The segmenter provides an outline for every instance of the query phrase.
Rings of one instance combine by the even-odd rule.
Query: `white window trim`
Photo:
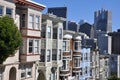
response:
[[[40,40],[38,39],[33,39],[29,38],[28,41],[28,54],[40,54]],[[33,44],[32,49],[33,49],[32,53],[29,53],[29,41],[32,40],[33,40]],[[38,44],[39,42],[38,47],[38,53],[35,53],[35,40],[38,40]]]
[[[70,52],[70,40],[63,40],[63,42],[67,42],[66,43],[64,47],[65,47],[65,51],[63,48],[63,52]],[[68,51],[67,49],[68,46]],[[67,43],[68,43],[68,44],[67,45]]]
[[[81,49],[80,45],[81,45],[80,41],[76,41],[74,41],[74,51],[79,52],[80,52],[80,47]],[[77,44],[78,50],[75,50],[75,43],[77,42]]]
[[[36,15],[35,18],[35,29],[40,30],[40,16]],[[38,17],[38,22],[36,22],[36,20]],[[37,25],[38,25],[38,26],[37,27]]]

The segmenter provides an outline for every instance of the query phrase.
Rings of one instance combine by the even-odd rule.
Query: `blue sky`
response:
[[[92,24],[93,24],[94,20],[94,13],[96,10],[100,10],[101,8],[105,8],[104,9],[112,11],[112,27],[113,31],[115,31],[120,28],[120,0],[32,0],[37,2],[39,2],[37,3],[44,4],[46,7],[46,9],[42,12],[45,13],[47,12],[47,8],[52,7],[61,7],[65,6],[68,7],[68,20],[79,22],[82,18],[83,19]]]

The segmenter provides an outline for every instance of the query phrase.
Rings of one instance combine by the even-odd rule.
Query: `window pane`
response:
[[[75,47],[75,50],[78,50],[78,42],[75,42],[75,46],[74,44]]]
[[[61,48],[59,51],[59,60],[61,60]]]
[[[36,16],[36,25],[35,29],[39,29],[39,18],[40,20],[39,16]]]
[[[34,52],[37,53],[39,53],[39,40],[35,40],[34,45],[35,49],[34,47]]]
[[[32,69],[29,65],[29,67],[27,67],[27,77],[31,77],[32,75]]]
[[[33,29],[34,27],[34,15],[30,15],[29,18],[29,28]]]
[[[22,72],[21,74],[21,78],[25,78],[25,72]]]
[[[21,19],[21,27],[26,27],[25,24],[25,19],[26,15],[24,14],[22,14]]]
[[[12,9],[8,8],[6,8],[6,15],[10,16],[11,18],[12,14]]]
[[[57,50],[52,50],[52,60],[57,60]]]
[[[49,38],[51,38],[51,27],[49,25],[47,29],[48,37]]]
[[[41,50],[40,61],[43,62],[45,61],[45,50]]]
[[[62,39],[62,29],[60,27],[59,32],[59,39]]]
[[[63,51],[66,51],[66,41],[63,41]]]
[[[3,14],[3,8],[4,7],[0,6],[0,16],[4,15]]]
[[[47,62],[51,61],[50,60],[50,50],[47,50]]]
[[[29,53],[32,53],[33,51],[33,40],[29,40]]]

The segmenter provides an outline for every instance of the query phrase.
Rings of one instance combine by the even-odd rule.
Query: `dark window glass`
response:
[[[12,14],[12,9],[8,8],[6,8],[6,15],[10,16],[11,18]]]
[[[4,15],[3,14],[3,8],[4,7],[0,6],[0,16]]]

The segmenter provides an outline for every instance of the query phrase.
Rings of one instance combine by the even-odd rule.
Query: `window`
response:
[[[59,31],[59,39],[62,39],[62,28],[60,28]]]
[[[68,70],[68,61],[64,60],[63,59],[63,64],[62,69],[64,70]]]
[[[69,51],[69,45],[70,47],[69,42],[69,41],[63,41],[63,51]]]
[[[51,54],[50,50],[47,50],[47,62],[50,62],[50,52]]]
[[[41,62],[45,62],[45,50],[41,50],[40,60]]]
[[[34,45],[34,51],[35,53],[39,53],[39,40],[35,40]]]
[[[77,61],[78,60],[74,59],[74,67],[77,67]]]
[[[66,51],[66,41],[63,41],[63,51]]]
[[[88,71],[87,70],[87,66],[85,69],[85,73],[86,75]]]
[[[75,46],[74,44],[75,48],[73,49],[78,50],[78,42],[74,42]]]
[[[57,39],[57,28],[53,28],[53,39]]]
[[[6,8],[6,15],[7,15],[11,17],[12,15],[12,9],[10,8]]]
[[[28,64],[26,65],[21,65],[21,79],[23,79],[27,78],[32,77],[32,65]]]
[[[80,60],[78,59],[74,59],[74,67],[80,67]]]
[[[27,15],[23,14],[22,13],[21,20],[21,27],[25,27],[25,16]]]
[[[29,53],[33,53],[33,40],[29,40]]]
[[[47,28],[48,38],[51,38],[51,27],[49,25]]]
[[[62,69],[65,70],[66,68],[66,60],[63,60],[63,64]]]
[[[57,60],[57,50],[54,50],[53,48],[52,53],[52,60]]]
[[[26,73],[27,78],[30,77],[32,77],[32,69],[30,65],[27,65],[26,70],[27,75]]]
[[[29,42],[29,53],[39,54],[39,40],[34,40],[30,39]]]
[[[80,68],[80,74],[82,77],[82,68]]]
[[[3,14],[3,8],[4,7],[0,6],[0,16],[4,15]]]
[[[22,80],[24,78],[26,78],[26,76],[25,65],[21,65],[21,76]]]
[[[29,17],[29,28],[32,29],[34,28],[34,15],[30,14]]]
[[[0,80],[3,80],[3,72],[1,67],[0,70]]]
[[[59,49],[59,60],[61,60],[61,49]]]
[[[35,29],[39,29],[40,27],[40,23],[39,25],[40,19],[40,17],[38,16],[36,16],[36,25]]]

